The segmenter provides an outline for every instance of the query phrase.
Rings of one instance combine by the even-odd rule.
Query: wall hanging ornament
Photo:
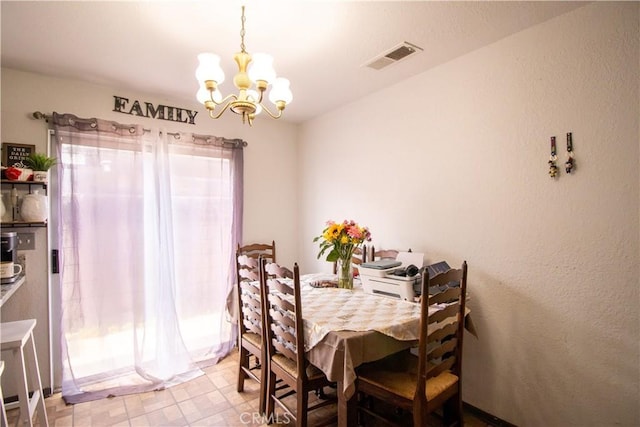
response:
[[[567,174],[571,174],[572,172],[575,168],[575,163],[573,149],[572,137],[572,133],[568,131],[567,136],[567,150],[568,158],[566,162],[565,163],[565,170]]]
[[[558,175],[558,169],[556,163],[557,158],[556,141],[556,137],[552,135],[551,140],[551,147],[550,160],[548,161],[549,167],[549,174],[551,178],[556,178]]]

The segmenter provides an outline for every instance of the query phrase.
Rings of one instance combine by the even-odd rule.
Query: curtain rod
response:
[[[47,122],[49,122],[53,115],[45,114],[39,111],[32,112],[32,118],[38,120],[44,120]],[[223,142],[245,147],[249,145],[246,141],[239,139],[228,139],[223,137]],[[170,135],[177,139],[180,139],[181,133],[166,132],[167,135]],[[193,134],[193,138],[209,139],[209,136],[203,135],[199,135]],[[143,132],[151,132],[151,129],[143,128]]]

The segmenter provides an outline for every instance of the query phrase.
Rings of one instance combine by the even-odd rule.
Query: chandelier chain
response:
[[[240,48],[241,46],[241,52],[246,52],[245,49],[244,39],[245,33],[245,6],[242,6],[241,26],[241,32],[240,30],[241,39],[241,43]]]

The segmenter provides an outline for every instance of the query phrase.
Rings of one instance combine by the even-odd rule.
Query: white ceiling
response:
[[[510,1],[505,2],[375,1],[247,0],[245,47],[249,53],[267,52],[273,55],[277,74],[290,79],[294,98],[285,111],[286,120],[299,122],[388,86],[517,32],[584,5],[584,2]],[[232,91],[232,77],[237,70],[231,56],[240,49],[240,0],[162,1],[3,1],[1,5],[1,65],[5,67],[82,80],[115,88],[155,94],[164,100],[192,102],[198,87],[194,74],[198,53],[207,51],[219,54],[227,77],[221,88],[224,95]],[[405,40],[422,47],[425,51],[378,71],[361,66]]]

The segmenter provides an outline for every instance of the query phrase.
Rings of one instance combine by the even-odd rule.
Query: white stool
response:
[[[3,427],[7,427],[8,423],[4,404],[4,400],[2,392],[1,385],[0,386],[0,426]],[[4,361],[0,360],[0,378],[4,370]]]
[[[24,425],[33,426],[33,416],[35,411],[38,410],[38,418],[40,426],[48,426],[48,422],[44,400],[35,344],[33,336],[33,330],[36,325],[36,319],[28,319],[19,321],[0,323],[0,342],[1,350],[4,355],[10,351],[19,369],[16,373],[23,372],[18,381],[18,394],[20,410],[20,419]],[[31,342],[30,351],[32,358],[28,361],[29,365],[25,365],[25,347],[30,339]],[[29,385],[27,369],[31,371],[29,377],[33,391],[33,395],[29,399]]]

